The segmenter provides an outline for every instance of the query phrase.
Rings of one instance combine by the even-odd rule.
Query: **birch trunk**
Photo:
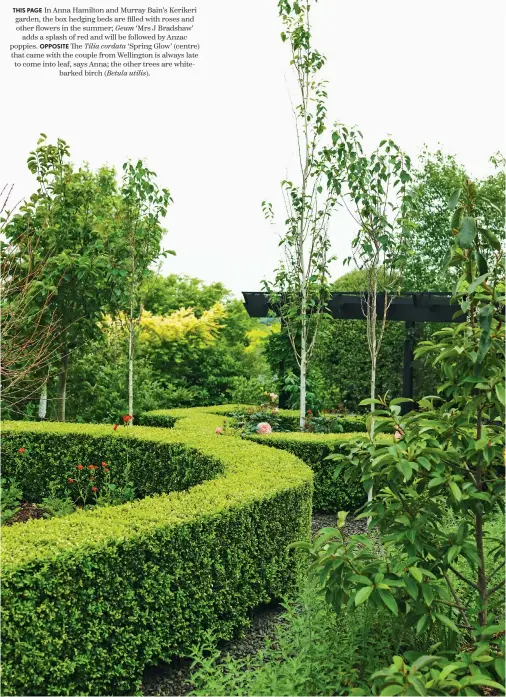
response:
[[[307,362],[307,343],[304,331],[301,340],[301,350],[300,373],[300,412],[299,425],[302,430],[305,426],[306,408],[306,384]]]
[[[58,416],[58,421],[65,422],[66,410],[66,392],[68,372],[68,355],[66,352],[61,355],[61,364],[59,376],[59,393]]]
[[[129,346],[128,369],[128,413],[132,418],[128,423],[129,426],[133,425],[133,419],[134,414],[133,409],[133,402],[134,388],[133,384],[134,370],[134,332],[133,309],[133,305],[131,308],[131,314],[129,320]]]
[[[41,389],[41,395],[40,393],[39,403],[38,416],[40,420],[44,420],[46,418],[47,408],[47,382],[44,383]]]
[[[375,400],[376,394],[376,381],[377,359],[377,340],[376,331],[377,309],[377,272],[374,268],[371,288],[369,323],[370,339],[371,373],[370,390],[370,398]],[[370,440],[373,441],[374,437],[375,418],[374,420],[375,403],[371,403],[370,408],[371,415],[369,433]],[[368,502],[372,501],[373,497],[373,490],[372,486],[368,492]]]

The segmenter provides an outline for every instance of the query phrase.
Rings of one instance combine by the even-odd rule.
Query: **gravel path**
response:
[[[242,637],[223,644],[222,651],[229,654],[235,658],[242,658],[257,651],[263,647],[267,638],[273,639],[284,608],[278,604],[273,604],[257,609],[251,619],[251,626],[246,629]],[[189,682],[191,659],[175,659],[169,664],[162,664],[146,669],[143,679],[143,694],[148,695],[154,695],[166,697],[188,695],[193,685]],[[336,514],[314,513],[312,521],[312,537],[323,527],[336,527]],[[365,519],[357,521],[350,517],[346,521],[345,531],[349,534],[356,534],[366,532],[366,523]]]

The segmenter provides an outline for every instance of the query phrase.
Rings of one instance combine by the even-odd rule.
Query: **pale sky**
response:
[[[261,201],[272,201],[282,221],[279,182],[287,176],[296,177],[295,135],[289,95],[290,71],[287,49],[281,42],[276,0],[256,0],[252,4],[235,0],[191,0],[199,9],[203,69],[190,78],[180,79],[167,72],[156,78],[60,78],[48,71],[21,71],[10,66],[8,45],[13,42],[11,3],[1,2],[2,147],[0,181],[14,183],[18,198],[31,194],[36,184],[26,167],[26,159],[42,131],[54,142],[58,136],[69,142],[74,164],[86,160],[94,168],[106,163],[120,169],[125,159],[143,158],[175,198],[168,214],[166,247],[177,250],[164,264],[165,273],[184,273],[209,281],[221,281],[235,292],[259,290],[261,279],[270,275],[277,264],[279,251],[275,229],[262,218]],[[489,173],[488,156],[504,147],[505,106],[504,13],[502,0],[427,0],[423,3],[403,0],[320,0],[314,7],[314,44],[328,59],[324,75],[329,81],[328,117],[361,128],[367,145],[374,147],[387,133],[414,158],[425,143],[456,155],[475,177]],[[333,251],[341,259],[349,254],[354,225],[345,213],[339,213],[331,226]],[[106,4],[53,0],[49,7],[97,6]],[[133,0],[128,7],[160,6],[164,3]],[[342,272],[341,262],[336,263],[334,277]]]

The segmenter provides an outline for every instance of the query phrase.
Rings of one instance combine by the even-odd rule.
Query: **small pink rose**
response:
[[[223,433],[223,428],[221,427],[217,427],[215,431],[217,435],[218,434],[219,435]]]
[[[272,433],[272,428],[270,424],[266,422],[262,422],[257,425],[256,432],[260,434],[267,434]]]
[[[396,426],[395,429],[394,437],[396,441],[400,440],[404,434],[403,430],[398,426]]]

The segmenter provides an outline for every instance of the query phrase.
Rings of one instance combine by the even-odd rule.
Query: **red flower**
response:
[[[108,472],[109,472],[109,468],[105,467],[103,471]]]
[[[97,492],[98,490],[99,489],[95,486],[90,489],[94,492]]]
[[[88,469],[93,470],[99,469],[97,468],[99,467],[92,464],[90,465],[89,465]]]
[[[67,482],[70,484],[74,482],[75,481],[71,478],[68,478]]]
[[[103,462],[101,463],[103,467],[107,467],[107,463],[105,462]]]
[[[20,447],[22,448],[19,448],[18,452],[22,454],[23,453],[24,453],[26,449],[24,447]]]
[[[127,423],[132,420],[133,417],[130,415],[124,415],[123,418],[123,422],[126,423]]]
[[[310,415],[312,415],[313,414],[312,410],[307,410],[307,414]]]
[[[82,464],[79,464],[77,467],[78,470],[83,470],[84,468]]]
[[[118,426],[118,424],[114,424],[113,429],[115,431],[117,430]]]

